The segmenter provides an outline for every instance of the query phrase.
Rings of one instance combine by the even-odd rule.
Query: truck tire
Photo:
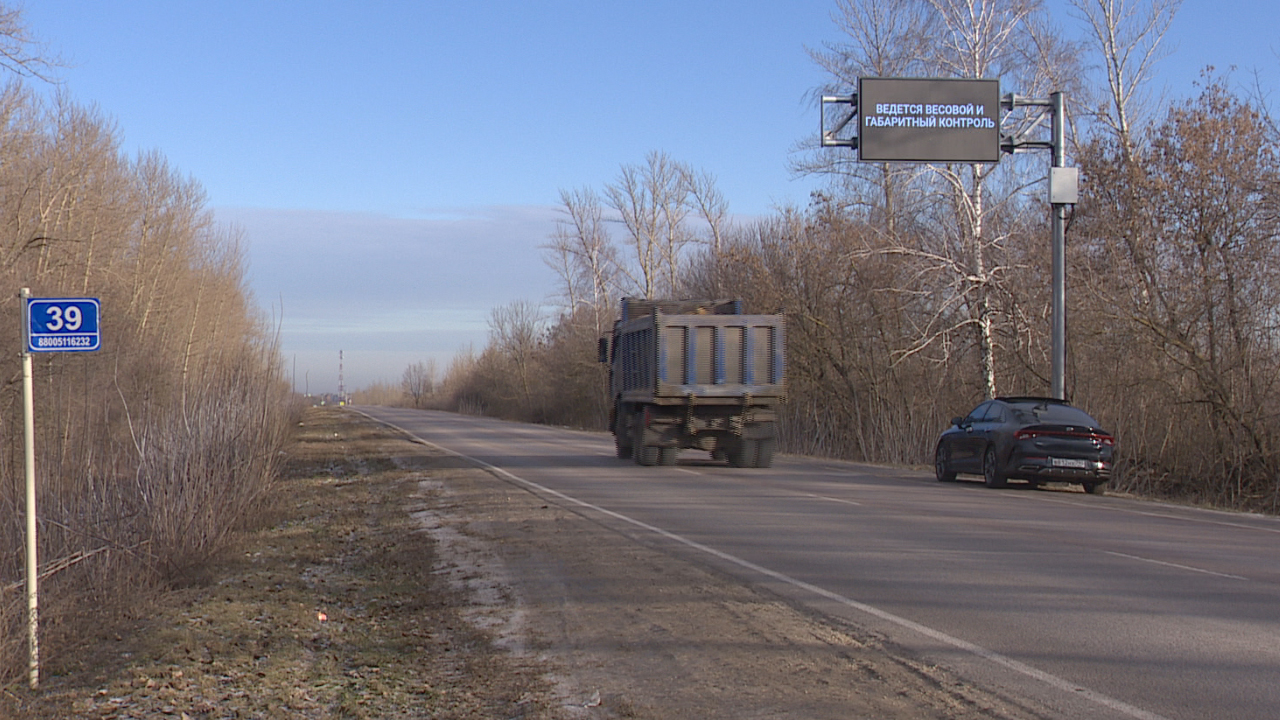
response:
[[[756,449],[756,455],[754,463],[754,467],[761,468],[768,468],[772,466],[776,447],[776,438],[770,437],[755,441]]]
[[[744,438],[741,438],[736,444],[727,450],[727,457],[730,467],[742,468],[749,467],[753,467],[756,461],[757,453],[757,441]]]
[[[632,456],[632,445],[626,422],[626,417],[623,413],[618,413],[615,419],[615,426],[613,430],[615,441],[616,458],[620,459],[630,459]]]
[[[644,410],[633,414],[633,422],[632,451],[635,462],[642,466],[653,466],[658,464],[660,447],[644,444],[645,429],[644,418]]]
[[[653,466],[657,465],[660,459],[660,448],[653,446],[638,446],[633,450],[636,463],[642,466]]]
[[[754,458],[751,458],[751,467],[768,468],[772,466],[777,443],[777,437],[776,422],[764,422],[754,426],[756,438],[753,443],[755,447]]]
[[[680,452],[680,448],[674,447],[663,447],[659,449],[659,464],[665,466],[675,466]]]

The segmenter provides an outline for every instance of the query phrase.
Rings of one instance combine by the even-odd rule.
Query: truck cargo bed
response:
[[[658,404],[687,402],[692,395],[699,403],[714,404],[718,401],[736,403],[747,397],[757,401],[781,398],[785,390],[785,338],[782,316],[717,314],[665,315],[658,312],[620,324],[616,331],[615,363],[617,388],[623,400],[652,402]]]

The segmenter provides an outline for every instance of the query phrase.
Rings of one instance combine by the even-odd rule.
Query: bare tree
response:
[[[634,287],[646,297],[656,297],[678,291],[680,264],[685,246],[692,240],[684,222],[689,212],[688,189],[684,179],[687,170],[663,152],[649,152],[644,166],[624,165],[616,182],[606,186],[605,194],[609,204],[618,213],[626,232],[634,263],[623,265],[624,272]]]
[[[0,217],[0,272],[9,287],[30,286],[35,295],[77,293],[101,299],[103,348],[91,357],[43,357],[35,362],[38,466],[42,468],[42,550],[58,579],[49,585],[54,621],[71,626],[66,616],[90,605],[74,594],[90,587],[94,597],[126,605],[130,592],[199,564],[221,548],[233,527],[241,526],[272,482],[290,410],[275,331],[248,299],[238,231],[214,224],[199,186],[154,152],[132,160],[122,155],[115,128],[95,111],[77,107],[61,94],[47,100],[13,82],[0,91]],[[0,546],[19,546],[14,478],[21,475],[21,460],[9,445],[0,455]],[[0,384],[0,426],[20,425],[21,404],[14,382]],[[0,356],[0,376],[17,376],[17,337]],[[0,639],[0,679],[16,670],[8,641]],[[17,572],[12,558],[0,558],[0,597]],[[0,627],[12,628],[8,599],[0,598]],[[11,24],[16,16],[0,13],[0,34],[12,38]],[[0,306],[13,315],[18,301],[12,294],[0,298]],[[20,64],[31,60],[10,48],[0,55]]]
[[[52,83],[57,81],[53,73],[60,63],[57,58],[46,51],[45,45],[32,36],[21,16],[24,10],[0,3],[0,66],[19,77],[29,77]]]
[[[1098,298],[1091,319],[1098,328],[1098,345],[1115,336],[1123,346],[1093,381],[1104,395],[1109,387],[1129,393],[1135,407],[1114,409],[1132,444],[1133,482],[1144,492],[1184,494],[1216,503],[1272,510],[1280,506],[1280,418],[1275,409],[1280,401],[1280,346],[1275,339],[1280,325],[1275,310],[1280,298],[1280,157],[1262,114],[1230,94],[1220,82],[1210,82],[1196,101],[1174,108],[1152,132],[1150,143],[1138,146],[1128,158],[1113,144],[1086,155],[1086,168],[1096,180],[1086,187],[1083,239],[1090,263],[1081,278]]]
[[[403,392],[411,401],[413,407],[418,408],[423,407],[425,400],[435,392],[437,368],[435,359],[424,360],[408,365],[402,375],[401,386]]]
[[[920,49],[928,46],[936,33],[937,17],[922,0],[838,0],[831,19],[845,39],[840,42],[829,42],[821,49],[809,49],[810,58],[830,76],[830,81],[814,92],[814,99],[823,94],[843,94],[856,87],[860,77],[892,77],[931,76],[937,73]],[[886,236],[894,237],[919,209],[925,197],[918,183],[921,172],[917,167],[900,164],[858,162],[855,152],[830,148],[813,149],[812,139],[807,139],[801,147],[806,150],[792,165],[798,173],[825,175],[831,179],[834,193],[823,196],[876,218]]]
[[[707,260],[713,270],[720,267],[714,260],[723,247],[729,227],[728,204],[709,172],[698,172],[660,152],[648,153],[644,165],[623,165],[617,181],[606,188],[606,202],[590,189],[560,192],[562,215],[549,241],[544,247],[544,259],[560,277],[560,294],[564,303],[557,321],[547,329],[537,350],[539,361],[559,372],[540,377],[533,387],[512,394],[527,398],[538,396],[538,412],[566,423],[595,426],[609,414],[603,372],[596,358],[597,341],[615,319],[617,295],[640,294],[651,297],[685,292],[691,276],[697,274],[691,267],[691,260]],[[476,372],[496,371],[500,379],[489,385],[500,386],[502,378],[519,374],[497,369],[500,363],[509,368],[516,356],[501,350],[495,333]],[[621,242],[616,244],[607,222],[622,224]],[[512,325],[504,309],[502,321],[490,326],[503,329]],[[707,251],[695,257],[690,248],[696,244]],[[494,412],[503,412],[500,401],[488,405]],[[606,217],[606,208],[617,214]]]
[[[1163,41],[1182,0],[1069,0],[1071,5],[1089,28],[1095,53],[1100,56],[1106,75],[1107,97],[1105,105],[1096,110],[1096,117],[1118,142],[1126,159],[1132,155],[1134,128],[1150,110],[1143,88],[1151,79],[1155,63],[1172,50]]]
[[[575,191],[561,191],[560,196],[564,218],[559,220],[550,242],[544,246],[544,259],[560,277],[567,314],[574,316],[582,306],[592,308],[593,324],[597,334],[603,331],[606,314],[611,298],[618,290],[618,277],[619,273],[616,249],[612,243],[605,224],[603,206],[598,195],[589,188]]]
[[[922,302],[917,296],[897,290],[920,287],[921,262],[911,256],[860,253],[878,232],[871,224],[850,217],[836,206],[818,205],[806,212],[785,208],[779,215],[733,229],[721,256],[719,274],[704,261],[694,267],[691,286],[701,288],[720,277],[724,296],[742,298],[750,312],[786,311],[788,328],[787,348],[788,399],[782,442],[792,451],[882,462],[917,462],[931,451],[938,424],[951,406],[969,402],[974,383],[958,374],[959,363],[939,366],[936,358],[925,351],[896,358],[904,338],[912,335],[913,306]]]
[[[707,171],[698,172],[688,167],[684,167],[684,180],[690,205],[707,227],[704,242],[707,254],[712,259],[711,267],[716,274],[711,280],[710,297],[719,297],[723,294],[720,289],[721,279],[718,274],[721,269],[721,263],[717,261],[724,249],[727,233],[730,229],[728,201],[717,187],[715,177]]]
[[[971,333],[978,350],[981,376],[988,396],[997,394],[997,329],[1000,319],[995,299],[1009,270],[1004,246],[1008,233],[992,223],[1013,208],[1023,182],[1018,180],[1019,162],[999,164],[933,165],[907,172],[889,167],[861,174],[863,186],[875,189],[849,205],[860,208],[871,232],[862,235],[861,257],[884,254],[913,258],[920,266],[921,285],[898,289],[917,297],[924,312],[916,324],[919,334],[903,352],[907,356],[938,344],[948,349],[956,333]],[[1031,85],[1047,69],[1027,66],[1027,59],[1046,56],[1036,50],[1036,34],[1031,20],[1041,10],[1038,0],[874,0],[863,3],[842,3],[838,24],[851,34],[850,43],[816,59],[843,83],[855,73],[907,70],[911,73],[966,78],[1015,77]],[[905,57],[897,44],[907,42],[918,52]],[[847,188],[850,175],[840,175],[838,188]]]
[[[955,222],[955,243],[943,248],[938,256],[946,258],[941,267],[950,267],[949,276],[960,280],[955,296],[968,308],[967,317],[960,323],[975,326],[981,355],[981,369],[988,397],[997,395],[995,318],[993,304],[995,288],[1006,269],[1001,262],[1000,251],[1004,238],[988,226],[988,182],[1000,166],[974,163],[962,169],[936,168],[943,179]],[[932,60],[946,75],[971,78],[998,77],[1013,73],[1016,65],[1026,55],[1020,48],[1029,37],[1027,21],[1038,8],[1039,0],[927,0],[940,17],[944,40],[937,47]]]
[[[543,317],[540,309],[535,304],[525,301],[516,301],[491,311],[489,322],[489,348],[507,364],[503,370],[509,377],[493,379],[504,385],[513,385],[518,398],[527,412],[532,409],[534,393],[534,368],[543,331]]]
[[[684,165],[682,169],[683,178],[687,191],[687,200],[696,213],[707,225],[707,237],[705,242],[715,254],[719,254],[725,242],[725,234],[728,229],[728,201],[718,189],[715,178],[711,173],[704,171],[698,172]]]

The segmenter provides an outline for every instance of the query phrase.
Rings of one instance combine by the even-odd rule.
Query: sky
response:
[[[380,381],[396,385],[410,363],[432,360],[443,370],[456,352],[485,347],[490,311],[519,300],[552,305],[558,284],[541,251],[556,226],[560,191],[588,187],[599,190],[654,150],[714,175],[736,218],[760,217],[788,205],[804,205],[821,180],[795,176],[790,168],[797,146],[816,136],[819,116],[813,91],[827,80],[807,51],[841,39],[831,19],[836,0],[647,0],[643,2],[544,0],[293,1],[251,0],[26,0],[24,18],[30,32],[63,61],[62,91],[116,121],[125,153],[159,150],[176,169],[202,183],[215,218],[242,231],[251,289],[260,308],[279,328],[286,372],[299,392],[337,392],[341,378],[348,392]],[[1278,87],[1280,5],[1258,0],[1186,0],[1169,33],[1170,54],[1158,65],[1157,86],[1170,98],[1190,97],[1202,67],[1237,68],[1232,78],[1243,86],[1257,69],[1265,90]],[[1053,15],[1068,34],[1081,30],[1056,0]]]

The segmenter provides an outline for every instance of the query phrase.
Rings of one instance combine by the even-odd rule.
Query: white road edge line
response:
[[[1114,556],[1148,563],[1225,578],[1248,581],[1249,578],[1241,576],[1213,571],[1179,564],[1110,551],[1103,551],[1107,554]]]
[[[851,505],[856,506],[862,506],[862,503],[856,501],[813,494],[810,494],[809,497],[826,501]]]
[[[1179,515],[1171,513],[1139,510],[1123,507],[1091,503],[1092,507],[1102,510],[1193,523],[1216,525],[1240,529],[1280,534],[1280,527],[1271,527],[1197,517],[1190,515]],[[1082,503],[1078,501],[1046,497],[1040,497],[1038,501],[1064,504],[1079,507]],[[1184,508],[1201,512],[1224,512],[1195,508]]]
[[[981,646],[809,583],[799,580],[614,511],[584,501],[518,476],[504,469],[428,441],[397,425],[370,417],[407,434],[422,443],[446,453],[469,461],[498,476],[537,491],[635,526],[704,553],[912,631],[939,642],[972,654],[1077,697],[1083,697],[1097,704],[1138,720],[1170,720],[1165,717],[1092,690]]]

